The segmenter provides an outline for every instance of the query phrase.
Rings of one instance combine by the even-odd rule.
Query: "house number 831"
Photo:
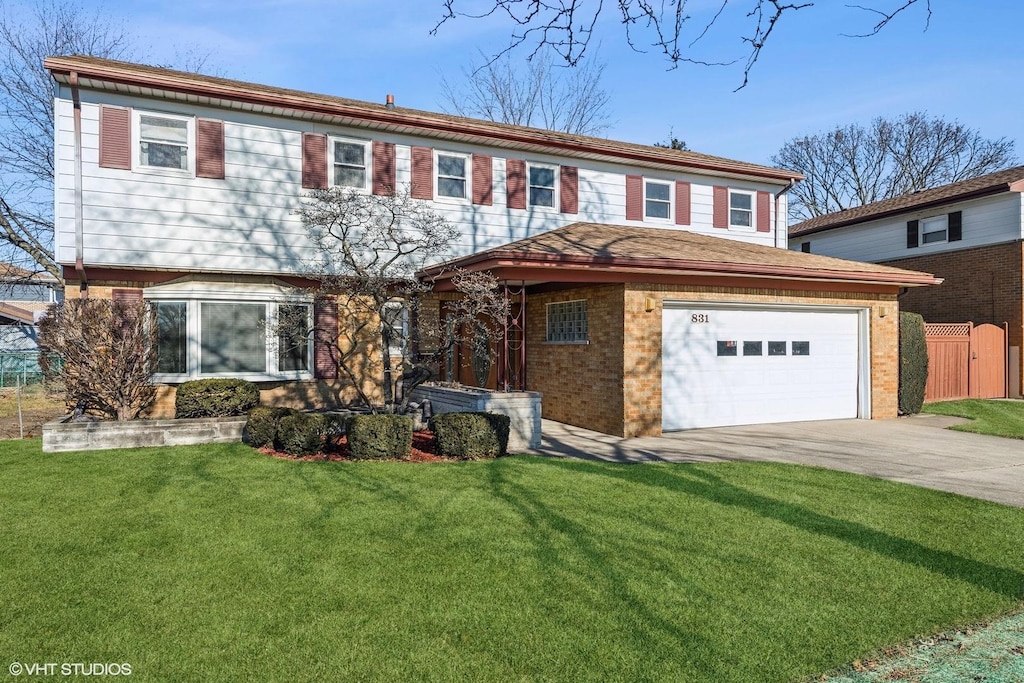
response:
[[[691,323],[710,323],[710,316],[707,314],[691,314]]]

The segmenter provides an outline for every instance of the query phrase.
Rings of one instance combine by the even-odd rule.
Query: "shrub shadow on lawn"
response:
[[[831,538],[889,558],[940,574],[1013,599],[1024,599],[1024,572],[994,565],[933,548],[850,521],[824,515],[804,507],[755,493],[726,482],[705,469],[687,465],[653,466],[640,476],[633,465],[626,466],[602,465],[593,462],[540,458],[536,461],[546,466],[588,474],[619,478],[635,484],[654,486],[690,496],[696,496],[713,503],[740,508],[804,531]]]

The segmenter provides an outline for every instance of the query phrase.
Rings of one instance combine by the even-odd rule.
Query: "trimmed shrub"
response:
[[[406,459],[411,455],[413,424],[410,416],[387,414],[350,415],[345,422],[345,429],[351,457],[358,459]]]
[[[291,455],[310,455],[318,452],[323,449],[326,432],[327,421],[323,415],[312,413],[297,412],[283,416],[278,420],[275,445],[278,450]]]
[[[899,413],[905,415],[920,413],[923,405],[928,374],[928,358],[923,317],[917,313],[901,312],[899,328],[899,386],[898,393]]]
[[[221,417],[243,415],[260,404],[259,391],[254,383],[238,379],[206,379],[186,382],[178,386],[175,399],[176,418]]]
[[[256,407],[249,411],[248,421],[243,432],[243,442],[255,448],[270,447],[274,446],[280,419],[285,416],[296,414],[300,411],[290,408],[268,407]]]
[[[459,458],[490,458],[506,455],[510,426],[510,419],[507,415],[485,412],[452,412],[434,415],[430,421],[430,429],[434,433],[440,455]]]

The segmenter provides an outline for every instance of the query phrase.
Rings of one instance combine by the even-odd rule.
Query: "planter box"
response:
[[[508,452],[513,453],[539,447],[541,443],[542,394],[538,392],[501,392],[471,387],[461,388],[453,388],[428,385],[422,385],[413,390],[410,399],[420,403],[429,399],[432,413],[461,412],[490,412],[508,415],[511,419]]]
[[[72,422],[66,417],[43,425],[43,452],[52,452],[181,445],[240,442],[247,416],[233,417],[120,421],[90,421]]]

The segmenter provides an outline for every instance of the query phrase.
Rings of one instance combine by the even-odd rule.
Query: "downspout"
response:
[[[84,227],[83,204],[82,161],[82,138],[81,105],[77,72],[71,71],[69,81],[73,103],[74,171],[75,239],[75,269],[79,279],[80,293],[80,298],[88,298],[89,287],[84,265]]]
[[[776,222],[776,247],[788,248],[788,215],[784,223],[787,229],[783,231],[779,231],[779,223],[782,218],[780,211],[780,201],[781,197],[789,192],[795,185],[797,181],[795,178],[791,178],[786,186],[780,191],[774,195]],[[784,243],[780,245],[779,242],[780,239],[784,239]]]

